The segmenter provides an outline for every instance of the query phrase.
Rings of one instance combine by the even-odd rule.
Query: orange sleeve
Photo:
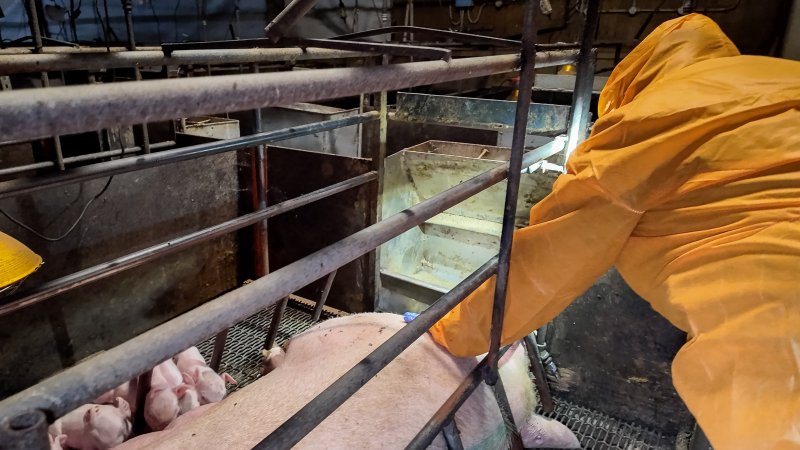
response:
[[[601,189],[587,162],[581,172],[562,175],[555,184],[552,193],[531,210],[531,225],[516,232],[513,241],[506,309],[502,337],[503,345],[519,339],[551,320],[588,287],[613,264],[636,225],[641,214],[609,198]],[[488,350],[495,282],[493,276],[431,328],[430,332],[435,340],[456,356],[472,356],[484,353]]]

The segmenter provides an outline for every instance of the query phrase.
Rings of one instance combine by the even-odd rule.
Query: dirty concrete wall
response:
[[[237,286],[236,244],[234,235],[228,235],[120,274],[0,318],[0,399],[5,397],[97,352],[114,346]],[[20,240],[44,257],[45,265],[22,286],[30,287],[186,233],[235,217],[238,211],[239,188],[235,154],[230,153],[116,176],[103,196],[94,201],[75,230],[65,239],[54,243],[44,242],[0,216],[0,229]],[[46,235],[57,235],[74,222],[83,205],[104,187],[106,178],[0,201],[0,208]]]
[[[686,341],[686,334],[674,327],[657,313],[626,284],[617,271],[612,269],[549,324],[546,335],[548,347],[560,372],[560,380],[552,385],[556,396],[603,412],[611,416],[642,425],[673,436],[691,426],[693,419],[673,387],[670,370],[672,358]]]

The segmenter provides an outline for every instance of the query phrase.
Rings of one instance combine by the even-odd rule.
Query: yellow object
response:
[[[19,281],[30,275],[38,269],[42,262],[42,258],[18,241],[5,233],[0,232],[0,289]]]
[[[552,319],[614,264],[631,287],[672,323],[688,333],[690,340],[678,353],[672,367],[674,385],[716,449],[800,449],[800,62],[741,55],[713,21],[701,15],[693,14],[663,23],[614,70],[600,97],[600,114],[589,139],[569,158],[568,172],[557,180],[552,193],[531,210],[531,225],[515,232],[502,342],[508,345]],[[491,278],[430,330],[435,340],[458,356],[476,355],[487,351],[494,283]]]
[[[570,64],[566,64],[568,65],[561,66],[556,74],[561,75],[575,75],[576,73],[575,66]]]

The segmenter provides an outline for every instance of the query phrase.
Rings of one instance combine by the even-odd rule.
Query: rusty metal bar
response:
[[[312,316],[312,321],[317,322],[320,320],[323,309],[333,284],[333,282],[337,273],[337,270],[335,270],[329,274],[319,300],[316,304]]]
[[[34,52],[39,53],[43,50],[43,42],[41,33],[41,29],[38,18],[38,14],[36,0],[27,0],[27,11],[29,26],[31,31],[31,35],[34,45]]]
[[[41,190],[90,180],[164,165],[246,148],[265,143],[276,142],[296,137],[376,120],[379,116],[375,111],[338,119],[318,122],[251,135],[233,139],[190,146],[140,156],[136,158],[126,158],[75,168],[63,173],[42,176],[34,178],[22,178],[0,183],[0,199],[31,193]]]
[[[472,371],[437,411],[434,415],[412,440],[406,447],[406,450],[420,450],[427,449],[437,434],[447,422],[453,420],[456,412],[482,382],[489,366],[488,354]],[[499,350],[498,355],[501,356],[508,350],[508,346]]]
[[[301,18],[315,5],[317,0],[294,0],[282,10],[265,28],[265,35],[271,42],[278,42],[295,24]]]
[[[320,100],[409,87],[484,76],[512,71],[518,66],[519,58],[515,55],[498,55],[445,61],[429,61],[379,66],[323,69],[303,72],[302,76],[292,72],[282,72],[142,81],[133,83],[115,83],[96,86],[71,86],[51,88],[44,92],[33,90],[0,92],[0,136],[7,140],[32,140],[57,134],[86,132],[109,127],[130,125],[143,121],[148,122],[299,102]],[[537,67],[574,62],[576,51],[558,51],[537,54]],[[71,117],[65,122],[62,117]]]
[[[452,53],[449,49],[444,49],[435,47],[385,43],[353,41],[349,40],[288,37],[281,40],[280,47],[321,48],[348,51],[397,56],[406,56],[416,58],[450,60]],[[209,49],[234,49],[260,47],[273,48],[277,45],[268,39],[240,39],[234,40],[162,44],[162,49],[165,55],[170,56],[174,51]]]
[[[456,424],[454,420],[451,420],[445,424],[442,429],[442,433],[447,445],[448,450],[464,450],[463,442],[460,437],[460,433]]]
[[[550,391],[538,346],[534,339],[529,334],[523,338],[523,343],[527,351],[530,366],[534,376],[534,380],[542,408],[545,413],[549,413],[553,412],[555,406],[553,400],[552,395]]]
[[[151,386],[152,370],[148,370],[138,377],[136,385],[136,392],[135,405],[131,405],[132,408],[136,407],[132,419],[133,431],[138,434],[145,432],[147,426],[145,419],[145,402]]]
[[[88,51],[65,51],[45,48],[41,54],[21,53],[0,53],[0,74],[5,75],[45,71],[92,70],[132,67],[153,67],[175,65],[238,64],[309,60],[369,57],[370,53],[314,48],[272,48],[183,50],[167,56],[159,49],[147,50],[140,48],[135,51],[121,50],[108,52],[104,47],[102,53],[95,50]]]
[[[501,413],[502,419],[507,432],[506,434],[509,439],[509,450],[523,450],[523,445],[520,434],[516,426],[509,401],[501,378],[498,376],[495,384],[491,386],[493,393]]]
[[[82,162],[117,156],[122,156],[123,150],[110,150],[71,157],[63,157],[63,164],[69,164],[77,162]],[[0,176],[12,175],[29,171],[55,167],[56,163],[52,161],[44,161],[35,163],[0,169]],[[160,149],[175,146],[176,141],[166,141],[155,143],[150,145],[150,149]],[[124,151],[125,156],[142,151],[142,147],[135,146],[133,147],[126,147]]]
[[[589,0],[582,35],[574,89],[572,99],[570,123],[568,128],[567,141],[563,162],[564,166],[573,150],[586,138],[586,132],[588,127],[596,58],[596,53],[592,48],[595,36],[597,32],[599,21],[600,0]]]
[[[79,287],[141,265],[147,262],[242,228],[256,224],[267,219],[375,180],[377,176],[376,172],[372,171],[338,183],[237,218],[137,251],[42,284],[30,291],[22,293],[18,298],[0,306],[0,316],[19,310]]]
[[[489,365],[486,381],[488,385],[494,385],[498,377],[497,370],[498,354],[502,333],[513,234],[515,229],[515,218],[527,126],[527,122],[531,99],[531,93],[534,80],[536,61],[536,34],[535,15],[538,8],[538,1],[527,0],[523,28],[522,51],[521,55],[522,67],[520,71],[519,92],[516,108],[515,121],[512,138],[509,175],[507,184],[499,254],[499,263],[495,289],[490,336],[490,342],[487,358]]]
[[[223,295],[173,319],[57,374],[0,402],[0,422],[21,413],[37,410],[47,411],[49,417],[59,417],[121,383],[127,381],[202,340],[276,303],[293,292],[371,251],[380,245],[506,178],[509,164],[502,164],[386,219],[250,283]],[[533,151],[526,155],[526,164],[531,165],[543,157],[541,152]]]
[[[251,160],[253,164],[252,169],[254,210],[257,211],[266,209],[266,159],[265,148],[262,143],[255,147]],[[255,260],[255,277],[265,276],[269,271],[268,254],[267,219],[255,224],[253,230]],[[216,335],[209,367],[218,373],[224,351],[229,330],[225,329]],[[262,113],[260,108],[253,109],[254,134],[259,134],[263,132],[262,121]],[[253,73],[259,73],[259,65],[255,63],[250,65]]]
[[[268,350],[274,346],[277,336],[280,324],[288,304],[288,296],[280,300],[275,306],[271,317],[271,321],[267,331],[267,335],[265,339],[264,348]]]

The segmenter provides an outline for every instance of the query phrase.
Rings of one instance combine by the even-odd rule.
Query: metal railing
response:
[[[425,448],[442,428],[452,449],[460,446],[452,417],[458,407],[482,381],[493,384],[500,409],[508,417],[507,399],[497,377],[497,361],[503,350],[500,343],[515,205],[521,169],[554,154],[553,145],[523,154],[530,95],[519,95],[510,162],[491,169],[286,266],[211,301],[55,375],[0,402],[0,436],[33,447],[48,447],[42,420],[51,421],[121,383],[138,376],[181,351],[282,300],[290,294],[371,251],[391,239],[508,177],[508,181],[500,254],[480,268],[379,347],[258,444],[257,448],[290,448],[479,285],[496,273],[497,279],[489,353],[412,442],[410,448]],[[25,140],[70,133],[206,113],[260,108],[265,106],[398,89],[512,71],[521,63],[520,92],[531,92],[534,68],[574,62],[576,51],[536,52],[533,22],[536,0],[528,0],[521,60],[511,55],[399,64],[365,68],[328,69],[305,72],[302,78],[280,73],[225,76],[184,80],[157,80],[101,86],[48,88],[46,103],[39,91],[0,93],[0,136]],[[375,112],[349,118],[249,136],[96,164],[34,179],[21,179],[0,184],[0,198],[86,180],[248,147],[307,133],[374,120]],[[204,240],[257,223],[278,214],[376,179],[378,171],[374,171],[232,220],[110,261],[49,283],[17,300],[17,309]],[[591,95],[591,82],[585,83],[586,70],[576,76],[575,96]],[[590,23],[599,1],[592,0],[581,48],[591,48]],[[58,117],[75,117],[73,124],[59,121]],[[572,121],[582,121],[575,117],[578,108],[572,107]]]

